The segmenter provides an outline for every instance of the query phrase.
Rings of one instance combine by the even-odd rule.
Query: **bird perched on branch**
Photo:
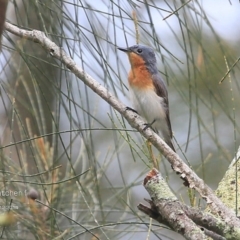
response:
[[[162,79],[159,73],[157,68],[157,64],[155,54],[152,48],[146,46],[140,45],[136,45],[126,48],[117,48],[120,50],[128,54],[129,60],[131,65],[131,69],[128,76],[129,88],[134,110],[147,120],[147,124],[146,125],[150,127],[157,133],[160,131],[166,143],[175,151],[175,149],[172,143],[172,132],[170,118],[169,113],[168,94],[165,82]]]

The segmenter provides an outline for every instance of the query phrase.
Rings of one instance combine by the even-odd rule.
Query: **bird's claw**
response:
[[[145,126],[143,130],[144,131],[149,128],[151,128],[153,131],[152,125],[151,127],[151,122],[150,124],[148,123],[144,123]]]
[[[126,107],[126,111],[131,111],[137,114],[139,113],[134,109],[129,107]]]
[[[145,131],[147,128],[151,128],[154,132],[156,132],[154,128],[153,130],[152,124],[153,125],[155,121],[155,119],[150,123],[146,123],[144,124],[145,126],[143,130]]]

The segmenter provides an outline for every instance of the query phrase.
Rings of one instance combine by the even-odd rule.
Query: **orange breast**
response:
[[[129,84],[131,86],[137,87],[141,89],[144,88],[149,88],[153,89],[154,87],[151,79],[151,75],[148,71],[145,65],[145,63],[143,59],[141,57],[134,53],[130,53],[129,55],[129,59],[131,64],[131,70],[130,70],[128,78]]]

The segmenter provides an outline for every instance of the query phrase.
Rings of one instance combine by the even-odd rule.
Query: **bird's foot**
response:
[[[147,128],[151,128],[154,132],[156,132],[153,128],[152,126],[156,120],[155,119],[150,123],[146,123],[144,124],[145,126],[143,130],[145,131]]]
[[[131,111],[137,114],[139,113],[134,109],[129,107],[126,107],[126,111]]]

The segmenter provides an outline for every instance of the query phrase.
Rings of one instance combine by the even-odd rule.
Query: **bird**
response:
[[[172,130],[170,119],[169,110],[168,93],[166,85],[164,81],[161,77],[157,67],[157,62],[154,50],[150,47],[143,45],[138,44],[130,47],[124,48],[118,47],[119,50],[127,53],[131,67],[128,75],[129,89],[131,99],[134,109],[128,107],[127,109],[135,111],[147,121],[146,126],[152,128],[156,133],[161,134],[164,140],[173,151],[176,152],[172,142],[173,135]]]

